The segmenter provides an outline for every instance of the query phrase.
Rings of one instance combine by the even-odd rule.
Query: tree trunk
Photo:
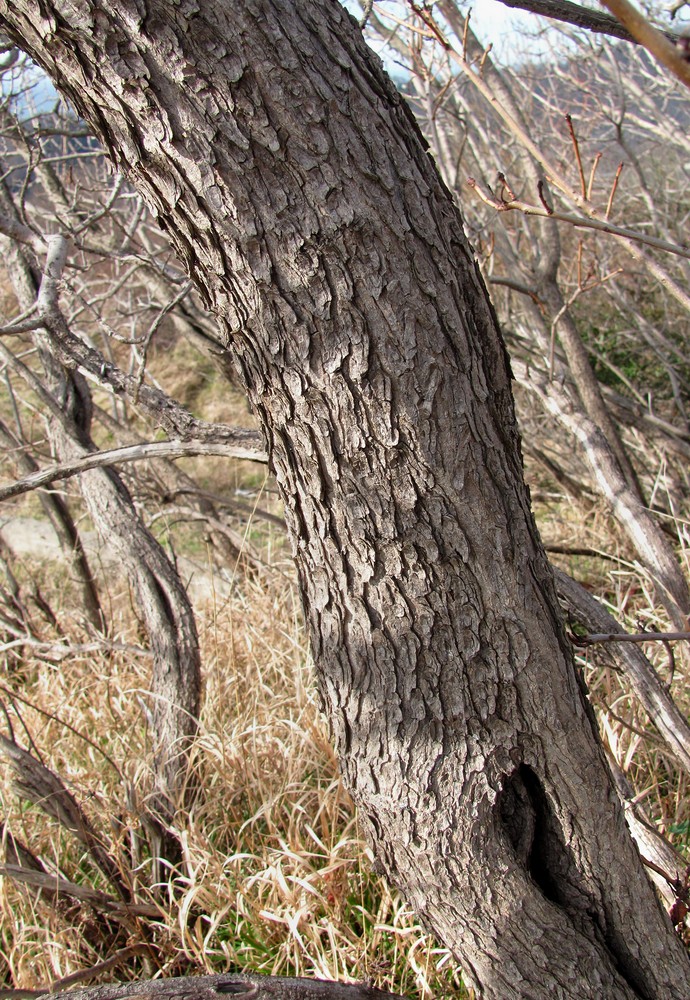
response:
[[[530,512],[512,403],[509,366],[494,315],[451,199],[428,156],[411,114],[362,40],[353,21],[335,0],[251,0],[176,4],[115,0],[0,0],[0,26],[47,69],[150,203],[204,296],[218,315],[262,425],[286,508],[321,691],[347,780],[368,822],[378,859],[421,916],[463,962],[469,979],[488,1000],[683,998],[690,994],[690,964],[654,894],[631,840],[560,621],[553,581]]]

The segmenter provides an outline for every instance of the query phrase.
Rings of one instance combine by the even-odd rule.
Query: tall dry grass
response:
[[[238,578],[229,598],[214,593],[197,611],[205,666],[205,688],[200,730],[192,755],[193,779],[201,791],[190,813],[177,816],[184,860],[164,887],[152,885],[152,864],[141,829],[149,748],[146,736],[148,657],[133,651],[141,640],[125,582],[119,580],[108,595],[117,626],[111,640],[130,648],[130,652],[89,652],[52,664],[30,654],[0,675],[2,701],[16,739],[58,773],[84,807],[132,887],[133,901],[157,907],[157,916],[115,919],[67,896],[56,898],[0,878],[0,974],[7,988],[35,990],[93,968],[97,972],[89,981],[250,969],[266,973],[369,981],[412,996],[464,992],[453,960],[421,928],[407,907],[371,870],[362,829],[342,783],[317,702],[294,581],[279,542],[273,541],[275,563],[260,581]],[[113,894],[83,849],[67,831],[13,791],[10,773],[2,774],[0,813],[5,819],[5,840],[12,836],[29,848],[52,874]],[[68,609],[66,580],[51,589],[46,565],[43,569],[44,597],[59,608],[57,629],[82,642]],[[124,961],[98,975],[97,966],[114,955]]]

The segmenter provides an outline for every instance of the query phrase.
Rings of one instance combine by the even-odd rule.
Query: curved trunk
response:
[[[66,502],[59,494],[41,491],[37,495],[44,514],[52,526],[66,560],[81,593],[82,608],[86,618],[95,629],[103,630],[105,626],[105,619],[99,600],[97,588],[79,532]],[[0,443],[7,452],[12,451],[14,462],[24,475],[38,472],[39,466],[22,443],[0,419]]]
[[[507,357],[457,212],[427,153],[411,115],[336,0],[247,0],[204,4],[68,0],[36,6],[31,0],[0,0],[0,24],[39,60],[103,138],[112,155],[152,205],[205,297],[218,314],[266,436],[286,509],[321,689],[346,776],[368,821],[379,860],[429,926],[452,948],[485,998],[660,998],[685,998],[690,990],[690,965],[647,880],[627,830],[560,621],[553,580],[533,523],[523,479]]]

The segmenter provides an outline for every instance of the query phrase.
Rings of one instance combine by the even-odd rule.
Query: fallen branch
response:
[[[652,632],[634,633],[612,632],[610,633],[593,633],[582,636],[571,634],[570,639],[577,646],[586,647],[597,643],[622,642],[640,643],[653,641],[664,642],[679,640],[690,640],[690,632]]]
[[[230,974],[142,981],[113,985],[106,985],[64,993],[52,993],[53,1000],[150,1000],[216,1000],[220,997],[230,995],[253,1000],[404,1000],[399,995],[384,992],[363,983],[343,983],[302,978],[285,978],[252,974]]]
[[[60,895],[65,895],[85,903],[97,910],[113,917],[123,917],[132,916],[161,919],[161,909],[151,904],[135,903],[126,902],[110,896],[87,885],[75,883],[52,873],[36,871],[20,865],[7,864],[0,866],[0,875],[44,891],[48,891]]]
[[[94,862],[116,890],[124,904],[129,901],[130,889],[125,883],[118,867],[89,821],[81,806],[58,775],[13,740],[0,734],[0,753],[8,760],[13,772],[13,784],[15,792],[38,806],[67,830],[86,848]],[[45,878],[50,883],[55,883],[54,879],[39,872],[29,871],[28,876],[44,879],[43,887],[51,888],[50,884],[45,886]],[[6,874],[16,874],[8,870],[11,866],[6,866],[0,872]],[[60,891],[57,885],[53,884],[52,888]]]
[[[29,633],[17,635],[15,639],[0,644],[0,653],[5,653],[17,648],[30,647],[41,659],[58,664],[66,659],[95,652],[117,652],[149,659],[153,655],[151,651],[137,645],[114,642],[104,639],[86,643],[76,643],[43,641],[33,638]],[[4,622],[2,627],[7,628]]]

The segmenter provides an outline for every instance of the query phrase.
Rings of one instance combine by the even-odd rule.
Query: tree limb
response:
[[[603,5],[607,7],[635,38],[639,44],[643,45],[653,56],[682,82],[686,87],[690,87],[690,65],[683,50],[650,23],[644,15],[626,0],[602,0]]]
[[[595,10],[586,8],[569,0],[499,0],[506,6],[512,9],[519,9],[588,30],[599,34],[603,34],[618,38],[636,44],[641,44],[617,19],[611,15]],[[667,38],[673,40],[676,36],[669,32]]]
[[[151,442],[104,451],[96,452],[85,457],[68,462],[54,465],[31,474],[4,487],[0,487],[0,501],[15,497],[45,486],[55,481],[64,480],[93,469],[115,465],[126,462],[139,461],[154,458],[166,458],[203,455],[213,455],[267,462],[267,455],[263,452],[240,444],[234,445],[229,442],[214,442],[169,440],[171,441]]]
[[[658,642],[664,642],[690,639],[690,632],[655,632],[633,633],[611,632],[604,632],[600,633],[592,633],[582,636],[570,636],[575,645],[584,647],[600,643],[623,642],[633,643]]]
[[[639,231],[619,226],[607,221],[602,221],[596,218],[579,216],[557,211],[544,203],[543,207],[517,199],[503,200],[489,194],[483,190],[473,177],[469,177],[466,182],[484,202],[499,211],[518,211],[528,216],[536,216],[566,223],[576,228],[587,228],[646,245],[690,260],[690,247],[654,237]]]
[[[690,773],[690,725],[659,678],[651,663],[637,645],[631,645],[631,638],[613,616],[580,584],[567,574],[554,567],[557,589],[572,616],[584,625],[590,633],[605,632],[612,640],[624,643],[616,651],[616,665],[622,667],[635,693],[662,737],[665,745],[675,761],[686,773]]]

